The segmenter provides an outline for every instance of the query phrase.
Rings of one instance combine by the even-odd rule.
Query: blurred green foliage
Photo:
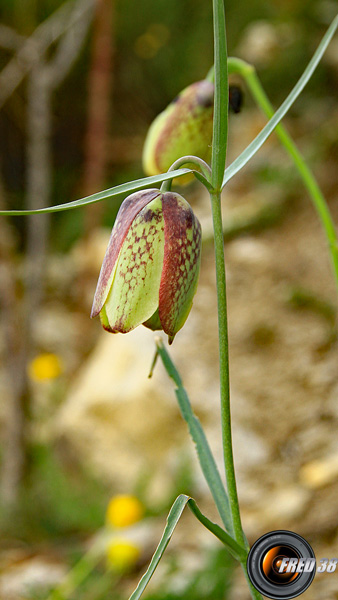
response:
[[[89,474],[83,471],[78,465],[72,466],[59,459],[55,450],[47,445],[36,445],[31,448],[31,461],[34,466],[29,473],[18,504],[9,521],[5,510],[0,513],[0,528],[3,538],[12,536],[23,541],[36,543],[52,537],[57,539],[66,536],[77,536],[94,532],[104,524],[106,506],[109,498],[109,492]]]
[[[228,600],[231,589],[236,564],[225,548],[217,547],[201,550],[201,565],[198,570],[180,577],[180,567],[174,557],[166,558],[166,562],[169,567],[165,581],[158,581],[155,585],[156,591],[144,594],[145,600]],[[109,597],[114,597],[114,600],[125,600],[129,593],[123,588],[127,578],[121,581],[110,572],[103,569],[102,565],[92,571],[82,584],[77,587],[75,592],[67,597],[67,600],[105,600]],[[46,600],[46,592],[32,592],[27,596],[28,600]],[[181,578],[177,587],[177,577]],[[174,591],[175,587],[180,589]]]
[[[225,548],[214,548],[204,552],[205,565],[191,576],[186,577],[185,581],[178,591],[166,591],[165,589],[146,596],[147,600],[226,600],[229,596],[232,584],[233,574],[236,564],[234,560]],[[173,575],[175,572],[175,568],[173,568]]]

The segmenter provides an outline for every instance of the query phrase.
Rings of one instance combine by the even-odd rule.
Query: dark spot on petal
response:
[[[186,227],[190,229],[191,228],[192,228],[194,220],[194,216],[192,211],[186,211],[185,216]],[[190,241],[189,243],[191,243]]]
[[[162,216],[162,212],[157,210],[155,211],[148,209],[143,214],[143,218],[145,222],[151,222],[152,220],[157,223],[158,222],[161,220]],[[152,233],[152,228],[151,226],[149,233]],[[153,229],[155,230],[154,226]]]
[[[152,210],[148,209],[150,210],[145,211],[143,217],[145,222],[150,222],[152,219],[154,214]]]

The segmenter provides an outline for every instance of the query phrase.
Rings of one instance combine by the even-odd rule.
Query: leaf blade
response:
[[[188,505],[191,511],[199,521],[221,541],[236,560],[238,560],[242,562],[246,560],[247,554],[246,550],[239,545],[236,540],[225,531],[217,524],[213,522],[201,512],[197,504],[193,498],[189,498]]]
[[[229,501],[214,458],[210,448],[209,444],[199,420],[195,415],[192,409],[187,392],[184,387],[180,376],[169,354],[163,345],[162,340],[158,339],[156,343],[158,353],[168,374],[173,380],[177,387],[175,391],[181,413],[188,426],[190,434],[194,442],[202,471],[207,482],[222,520],[226,529],[232,533],[232,527],[230,514]]]
[[[316,51],[302,75],[286,99],[267,124],[256,137],[238,157],[233,162],[225,171],[223,179],[222,188],[236,174],[241,170],[260,148],[284,116],[300,94],[309,80],[322,57],[338,26],[338,14],[331,24],[319,45]]]
[[[186,506],[189,505],[190,510],[201,523],[222,542],[231,554],[239,561],[245,562],[246,558],[246,550],[240,546],[235,540],[220,527],[211,521],[201,512],[193,498],[184,494],[180,494],[176,499],[170,510],[167,520],[165,528],[160,541],[153,555],[148,568],[140,580],[136,588],[128,600],[138,600],[141,596],[148,584],[157,567],[172,536],[175,528]]]
[[[0,210],[0,216],[19,216],[39,214],[59,212],[90,205],[106,199],[124,194],[128,194],[133,192],[158,183],[193,172],[193,169],[183,168],[163,174],[144,178],[143,178],[122,184],[77,200],[69,202],[59,205],[32,210]]]
[[[171,538],[175,528],[183,512],[183,511],[189,500],[189,496],[182,494],[177,497],[169,513],[164,531],[160,541],[152,557],[151,561],[147,570],[139,582],[136,588],[128,600],[138,600],[147,586],[162,557],[165,550]]]

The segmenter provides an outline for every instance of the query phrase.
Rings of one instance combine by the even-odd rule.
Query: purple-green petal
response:
[[[191,308],[198,281],[200,264],[201,246],[201,227],[190,206],[184,198],[178,194],[170,193],[164,193],[162,201],[162,206],[164,222],[164,234],[165,238],[164,257],[159,296],[159,316],[164,331],[168,334],[170,342],[185,323]]]
[[[112,283],[115,268],[119,254],[131,224],[138,213],[150,202],[160,194],[159,189],[150,189],[132,194],[125,199],[121,205],[111,235],[100,273],[92,307],[91,316],[93,318],[99,314],[108,296]]]

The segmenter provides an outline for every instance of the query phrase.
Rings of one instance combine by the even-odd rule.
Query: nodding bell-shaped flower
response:
[[[211,148],[213,128],[213,118],[214,84],[207,80],[203,80],[194,83],[183,90],[153,122],[150,127],[145,142],[143,152],[143,169],[147,175],[154,175],[165,172],[178,158],[188,155],[195,155],[209,163],[211,158]],[[181,183],[184,178],[180,178],[177,183]]]
[[[198,281],[201,249],[201,226],[188,203],[180,194],[169,192],[160,192],[157,188],[133,193],[123,201],[116,219],[102,266],[92,307],[91,318],[99,314],[104,328],[113,333],[127,333],[141,324],[153,330],[163,329],[168,336],[171,344],[177,333],[185,323],[191,308]]]

